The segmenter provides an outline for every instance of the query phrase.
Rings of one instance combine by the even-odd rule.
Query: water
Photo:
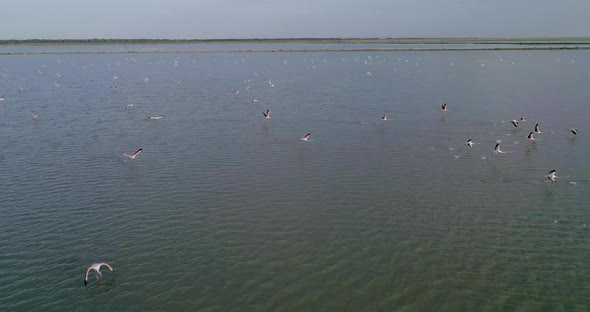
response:
[[[452,311],[513,310],[584,311],[588,309],[590,232],[588,152],[590,57],[587,51],[458,51],[450,52],[382,52],[233,54],[47,55],[0,57],[0,133],[4,143],[0,152],[0,310],[49,311],[77,310],[302,311]],[[116,270],[83,287],[84,269],[97,261],[108,261]],[[525,138],[537,122],[543,132],[534,144]],[[547,183],[545,176],[550,169],[558,169],[558,183]],[[142,147],[145,152],[133,161],[120,156]],[[506,154],[492,155],[495,140],[500,140]],[[528,120],[516,129],[509,122],[522,116]],[[308,143],[298,139],[309,131],[313,135]],[[147,115],[166,115],[162,120],[146,120]],[[567,131],[574,126],[581,130],[576,138]],[[470,137],[477,144],[470,150],[464,144]],[[265,109],[271,109],[271,120],[261,117]],[[443,101],[449,104],[449,112],[440,111]],[[381,123],[384,112],[391,120]],[[30,111],[39,112],[35,121]]]
[[[453,50],[472,49],[503,49],[510,48],[514,49],[523,48],[588,48],[589,44],[582,43],[556,44],[479,44],[475,43],[457,44],[342,44],[296,43],[269,44],[265,43],[243,44],[133,44],[125,45],[115,44],[93,45],[75,45],[71,46],[65,45],[0,45],[0,53],[73,53],[78,52],[82,53],[97,52],[123,53],[130,52],[174,52],[225,51],[229,52],[236,51],[256,51],[279,50],[373,50],[377,49],[382,50],[433,49],[449,49]]]

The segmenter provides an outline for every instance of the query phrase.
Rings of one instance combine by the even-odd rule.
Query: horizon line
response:
[[[578,39],[590,40],[590,36],[573,36],[569,37],[547,36],[519,37],[485,37],[467,36],[465,37],[285,37],[263,38],[254,37],[248,38],[110,38],[106,37],[82,38],[33,38],[19,39],[15,38],[5,39],[0,39],[0,41],[74,41],[105,40],[118,41],[131,40],[136,41],[140,40],[151,41],[229,41],[252,40],[263,40],[267,41],[276,40],[450,40],[522,40],[555,39],[563,40],[564,39]]]

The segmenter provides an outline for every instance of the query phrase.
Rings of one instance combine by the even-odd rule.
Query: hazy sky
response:
[[[518,37],[541,36],[590,36],[590,1],[586,0],[1,0],[0,39],[55,38],[230,38],[341,37]]]

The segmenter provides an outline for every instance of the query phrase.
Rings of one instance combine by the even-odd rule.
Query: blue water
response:
[[[353,52],[246,54],[157,54],[0,56],[0,134],[4,142],[0,151],[0,311],[126,310],[235,311],[487,311],[588,311],[590,236],[588,139],[590,56],[587,51],[453,51],[449,52]],[[82,285],[86,268],[97,261],[107,261],[116,270],[97,281],[91,276],[88,287]],[[543,131],[533,143],[525,138],[537,122]],[[134,161],[121,156],[122,152],[132,153],[140,147],[144,152]],[[553,168],[560,178],[553,184],[544,177]],[[514,129],[509,120],[522,117],[527,120]],[[506,154],[491,153],[498,140]],[[165,115],[162,120],[146,120],[146,116]],[[271,110],[271,120],[261,117],[266,108]],[[476,143],[472,149],[464,144],[468,138]],[[311,132],[309,143],[298,139]],[[450,106],[446,113],[439,108],[445,102]],[[578,137],[567,131],[578,127]],[[379,120],[386,112],[390,121]]]

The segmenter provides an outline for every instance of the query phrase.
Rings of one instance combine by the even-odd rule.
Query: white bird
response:
[[[446,103],[445,102],[442,106],[442,110],[444,111],[448,111],[447,110],[448,107]]]
[[[5,99],[3,95],[1,96],[0,97],[0,101],[4,101]]]
[[[516,120],[511,120],[511,124],[512,123],[514,127],[518,127],[519,122]]]
[[[474,144],[471,139],[468,139],[466,143],[467,146],[472,147],[473,147]]]
[[[526,121],[524,117],[521,117],[520,120],[521,122],[525,122]]]
[[[263,116],[267,119],[271,118],[270,117],[270,112],[267,108],[266,112],[263,112]]]
[[[239,94],[240,90],[239,88],[237,89],[235,89],[234,92],[235,94]]]
[[[569,131],[575,135],[577,135],[578,129],[574,128],[570,129]]]
[[[309,132],[308,134],[301,138],[299,138],[303,141],[308,141],[311,135]]]
[[[32,113],[33,120],[34,118],[35,120],[38,118],[39,114],[36,112],[34,111],[30,112]]]
[[[132,108],[135,108],[135,104],[129,104],[126,106],[126,110],[127,108],[128,110]]]
[[[110,265],[105,262],[100,262],[102,263],[95,263],[90,266],[86,271],[86,272],[84,280],[84,285],[86,286],[88,282],[88,276],[90,272],[90,271],[94,270],[95,272],[95,278],[98,280],[101,276],[102,278],[102,272],[101,274],[100,269],[103,265],[109,268],[111,272],[113,269]]]
[[[388,119],[387,118],[387,114],[384,114],[381,118],[382,120],[387,121]]]
[[[259,99],[254,99],[250,102],[253,104],[259,101],[257,100]]]
[[[160,115],[156,116],[151,116],[147,117],[147,119],[152,120],[158,120],[165,117],[164,115]]]
[[[494,152],[495,154],[502,153],[506,153],[502,151],[500,149],[500,143],[498,143],[495,145]]]
[[[123,156],[127,157],[131,159],[134,159],[142,153],[142,148],[141,148],[136,151],[136,152],[131,155],[126,153],[123,153]]]
[[[535,133],[539,133],[539,134],[543,132],[540,131],[539,124],[536,124],[534,130]]]
[[[555,170],[551,170],[546,177],[553,182],[556,182],[556,178],[559,178],[556,175],[556,170],[554,169]]]
[[[534,135],[534,132],[530,132],[528,136],[527,137],[529,140],[534,141],[535,139],[533,135]]]

